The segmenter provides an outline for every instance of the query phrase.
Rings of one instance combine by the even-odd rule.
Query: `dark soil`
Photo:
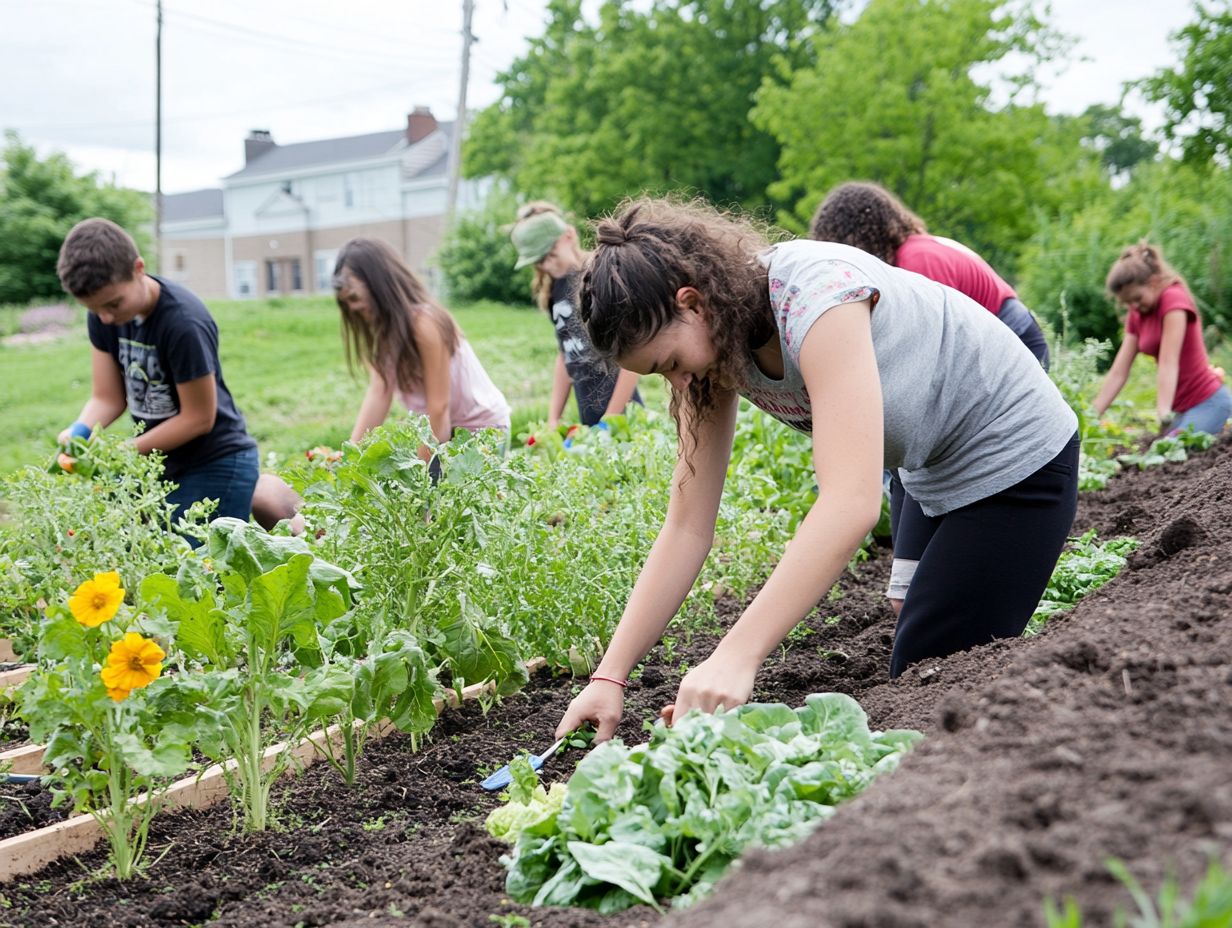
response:
[[[106,865],[102,849],[0,888],[0,926],[148,926],[214,924],[230,928],[333,925],[493,926],[490,915],[523,915],[539,928],[648,926],[662,918],[645,907],[609,917],[578,909],[535,909],[510,903],[503,891],[504,871],[498,859],[507,848],[485,835],[481,820],[499,801],[478,787],[476,779],[522,750],[544,748],[577,687],[573,680],[543,671],[524,692],[484,712],[474,703],[444,713],[428,744],[415,754],[407,737],[396,735],[367,746],[355,788],[348,789],[326,764],[318,764],[278,788],[281,829],[261,836],[236,833],[228,807],[159,817],[152,830],[150,859],[157,861],[144,878],[126,883],[89,876]],[[766,667],[754,698],[798,703],[810,692],[837,690],[856,694],[886,679],[894,618],[881,594],[888,574],[889,557],[882,552],[847,577]],[[621,736],[631,743],[645,739],[642,725],[673,699],[683,665],[695,665],[708,656],[716,641],[715,633],[702,631],[686,636],[681,632],[650,656],[628,690]],[[43,825],[63,815],[46,808],[46,794],[28,787],[23,804]],[[547,774],[562,779],[581,755],[575,752],[551,761]],[[720,628],[739,616],[741,604],[726,598],[717,603]],[[13,831],[30,827],[27,813],[6,802],[4,808]]]
[[[1232,440],[1186,462],[1118,476],[1105,491],[1082,497],[1076,526],[1097,528],[1103,536],[1131,533],[1143,540],[1127,570],[1033,640],[999,643],[919,667],[896,683],[874,686],[862,700],[876,726],[923,728],[929,736],[892,777],[879,782],[801,845],[781,852],[753,852],[709,901],[671,921],[682,928],[841,926],[845,928],[928,928],[932,926],[1040,926],[1044,897],[1077,899],[1089,926],[1110,925],[1116,907],[1136,911],[1125,888],[1108,874],[1104,860],[1118,857],[1153,895],[1171,871],[1188,894],[1212,853],[1232,862],[1232,476]]]
[[[1074,895],[1100,926],[1128,895],[1103,869],[1103,858],[1115,854],[1152,889],[1172,866],[1187,887],[1204,863],[1208,843],[1225,849],[1232,840],[1232,631],[1225,619],[1232,586],[1232,533],[1227,486],[1232,485],[1232,443],[1226,442],[1187,463],[1118,477],[1107,491],[1084,498],[1076,526],[1144,538],[1133,567],[1033,640],[1004,642],[916,668],[892,684],[886,677],[894,620],[882,596],[889,560],[882,551],[828,601],[760,674],[755,698],[796,703],[808,692],[841,691],[857,696],[877,727],[917,727],[930,735],[894,776],[878,783],[795,850],[753,853],[707,904],[667,920],[689,926],[1040,926],[1043,897]],[[105,863],[101,850],[0,888],[0,925],[229,926],[401,925],[490,928],[493,916],[522,915],[538,928],[653,925],[663,918],[647,908],[604,917],[588,911],[512,905],[503,893],[502,846],[485,836],[481,819],[498,801],[475,786],[476,778],[524,748],[544,748],[575,687],[573,681],[543,673],[522,693],[484,712],[475,703],[445,713],[430,742],[416,754],[402,735],[369,745],[354,789],[321,763],[279,787],[282,829],[263,835],[238,834],[226,807],[159,818],[153,832],[149,875],[126,884],[87,876]],[[693,666],[710,653],[714,635],[701,633],[656,649],[629,690],[623,738],[641,741],[641,725],[673,698],[683,662]],[[575,753],[550,761],[550,776],[564,777]],[[722,624],[735,619],[740,605],[722,601]]]

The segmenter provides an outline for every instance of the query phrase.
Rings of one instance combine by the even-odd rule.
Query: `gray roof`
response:
[[[163,222],[186,221],[213,218],[222,218],[224,214],[223,193],[222,188],[207,188],[183,193],[163,195]]]
[[[391,153],[405,140],[405,129],[387,131],[340,138],[327,139],[284,145],[276,145],[255,158],[238,171],[223,179],[228,180],[296,170],[316,166],[374,158]],[[438,127],[447,133],[452,129],[453,122],[441,122]],[[437,173],[435,164],[422,173]]]

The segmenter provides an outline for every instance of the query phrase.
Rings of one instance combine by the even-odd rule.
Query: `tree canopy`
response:
[[[511,181],[514,188],[533,198],[552,198],[581,215],[597,215],[633,193],[691,189],[717,202],[756,208],[766,202],[766,190],[777,174],[778,143],[747,119],[754,95],[777,57],[788,68],[808,63],[813,53],[807,37],[825,29],[833,14],[833,0],[767,0],[733,3],[728,0],[655,0],[643,11],[619,0],[604,0],[594,24],[583,19],[581,0],[551,0],[546,30],[499,79],[501,100],[477,114],[466,143],[464,169],[468,176],[495,175]]]
[[[857,20],[815,37],[813,62],[792,70],[782,63],[778,75],[763,82],[751,118],[780,142],[779,179],[769,190],[792,205],[780,214],[781,224],[801,232],[821,199],[835,185],[851,179],[874,180],[892,190],[934,230],[970,244],[1004,269],[1035,229],[1038,213],[1052,214],[1079,199],[1101,180],[1095,155],[1081,144],[1085,123],[1050,117],[1041,105],[1025,102],[1036,88],[1033,70],[1066,48],[1066,42],[1028,11],[992,0],[872,0]],[[1022,74],[995,76],[996,69],[1006,67],[1010,54],[1025,63]],[[993,103],[997,93],[1009,98],[1002,105]]]
[[[1185,160],[1201,164],[1220,157],[1225,168],[1232,153],[1232,7],[1227,0],[1209,5],[1196,4],[1197,19],[1174,35],[1179,61],[1176,66],[1162,70],[1137,85],[1148,99],[1162,103],[1166,110],[1165,135],[1180,144]]]
[[[136,238],[139,249],[148,238],[145,227],[153,214],[147,195],[101,181],[96,173],[77,175],[69,159],[59,152],[40,160],[34,148],[22,143],[15,132],[6,132],[0,172],[0,303],[22,303],[63,295],[55,268],[61,244],[71,227],[84,218],[99,216],[113,220]]]

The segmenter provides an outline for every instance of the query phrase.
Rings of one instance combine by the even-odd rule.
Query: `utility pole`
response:
[[[456,209],[460,172],[460,159],[462,138],[466,123],[466,106],[471,46],[474,41],[472,26],[474,7],[474,0],[463,0],[463,37],[460,84],[456,119],[450,142],[448,185],[446,212],[446,224],[452,224]]]
[[[163,0],[156,0],[156,120],[155,145],[156,167],[155,194],[155,227],[154,231],[155,265],[161,274],[164,270],[162,263],[162,236],[163,202],[161,183],[162,137],[162,73],[161,62],[163,15]]]

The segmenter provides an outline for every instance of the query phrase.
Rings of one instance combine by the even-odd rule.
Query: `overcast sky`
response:
[[[461,0],[348,0],[344,3],[315,0],[165,0],[163,43],[164,102],[163,189],[171,193],[218,185],[221,178],[243,166],[242,141],[250,128],[269,128],[277,142],[284,143],[400,128],[413,104],[429,105],[438,118],[452,119],[456,112],[461,41]],[[155,0],[0,0],[0,127],[15,129],[42,152],[64,150],[81,169],[99,170],[124,185],[154,189]],[[1116,102],[1122,84],[1170,63],[1168,35],[1192,19],[1192,5],[1177,0],[1054,0],[1052,24],[1080,40],[1068,69],[1044,76],[1046,104],[1055,112],[1079,112],[1092,102]],[[469,108],[473,110],[496,100],[494,77],[524,49],[526,37],[542,33],[546,0],[476,0]],[[1151,126],[1160,121],[1154,111],[1136,109]]]

